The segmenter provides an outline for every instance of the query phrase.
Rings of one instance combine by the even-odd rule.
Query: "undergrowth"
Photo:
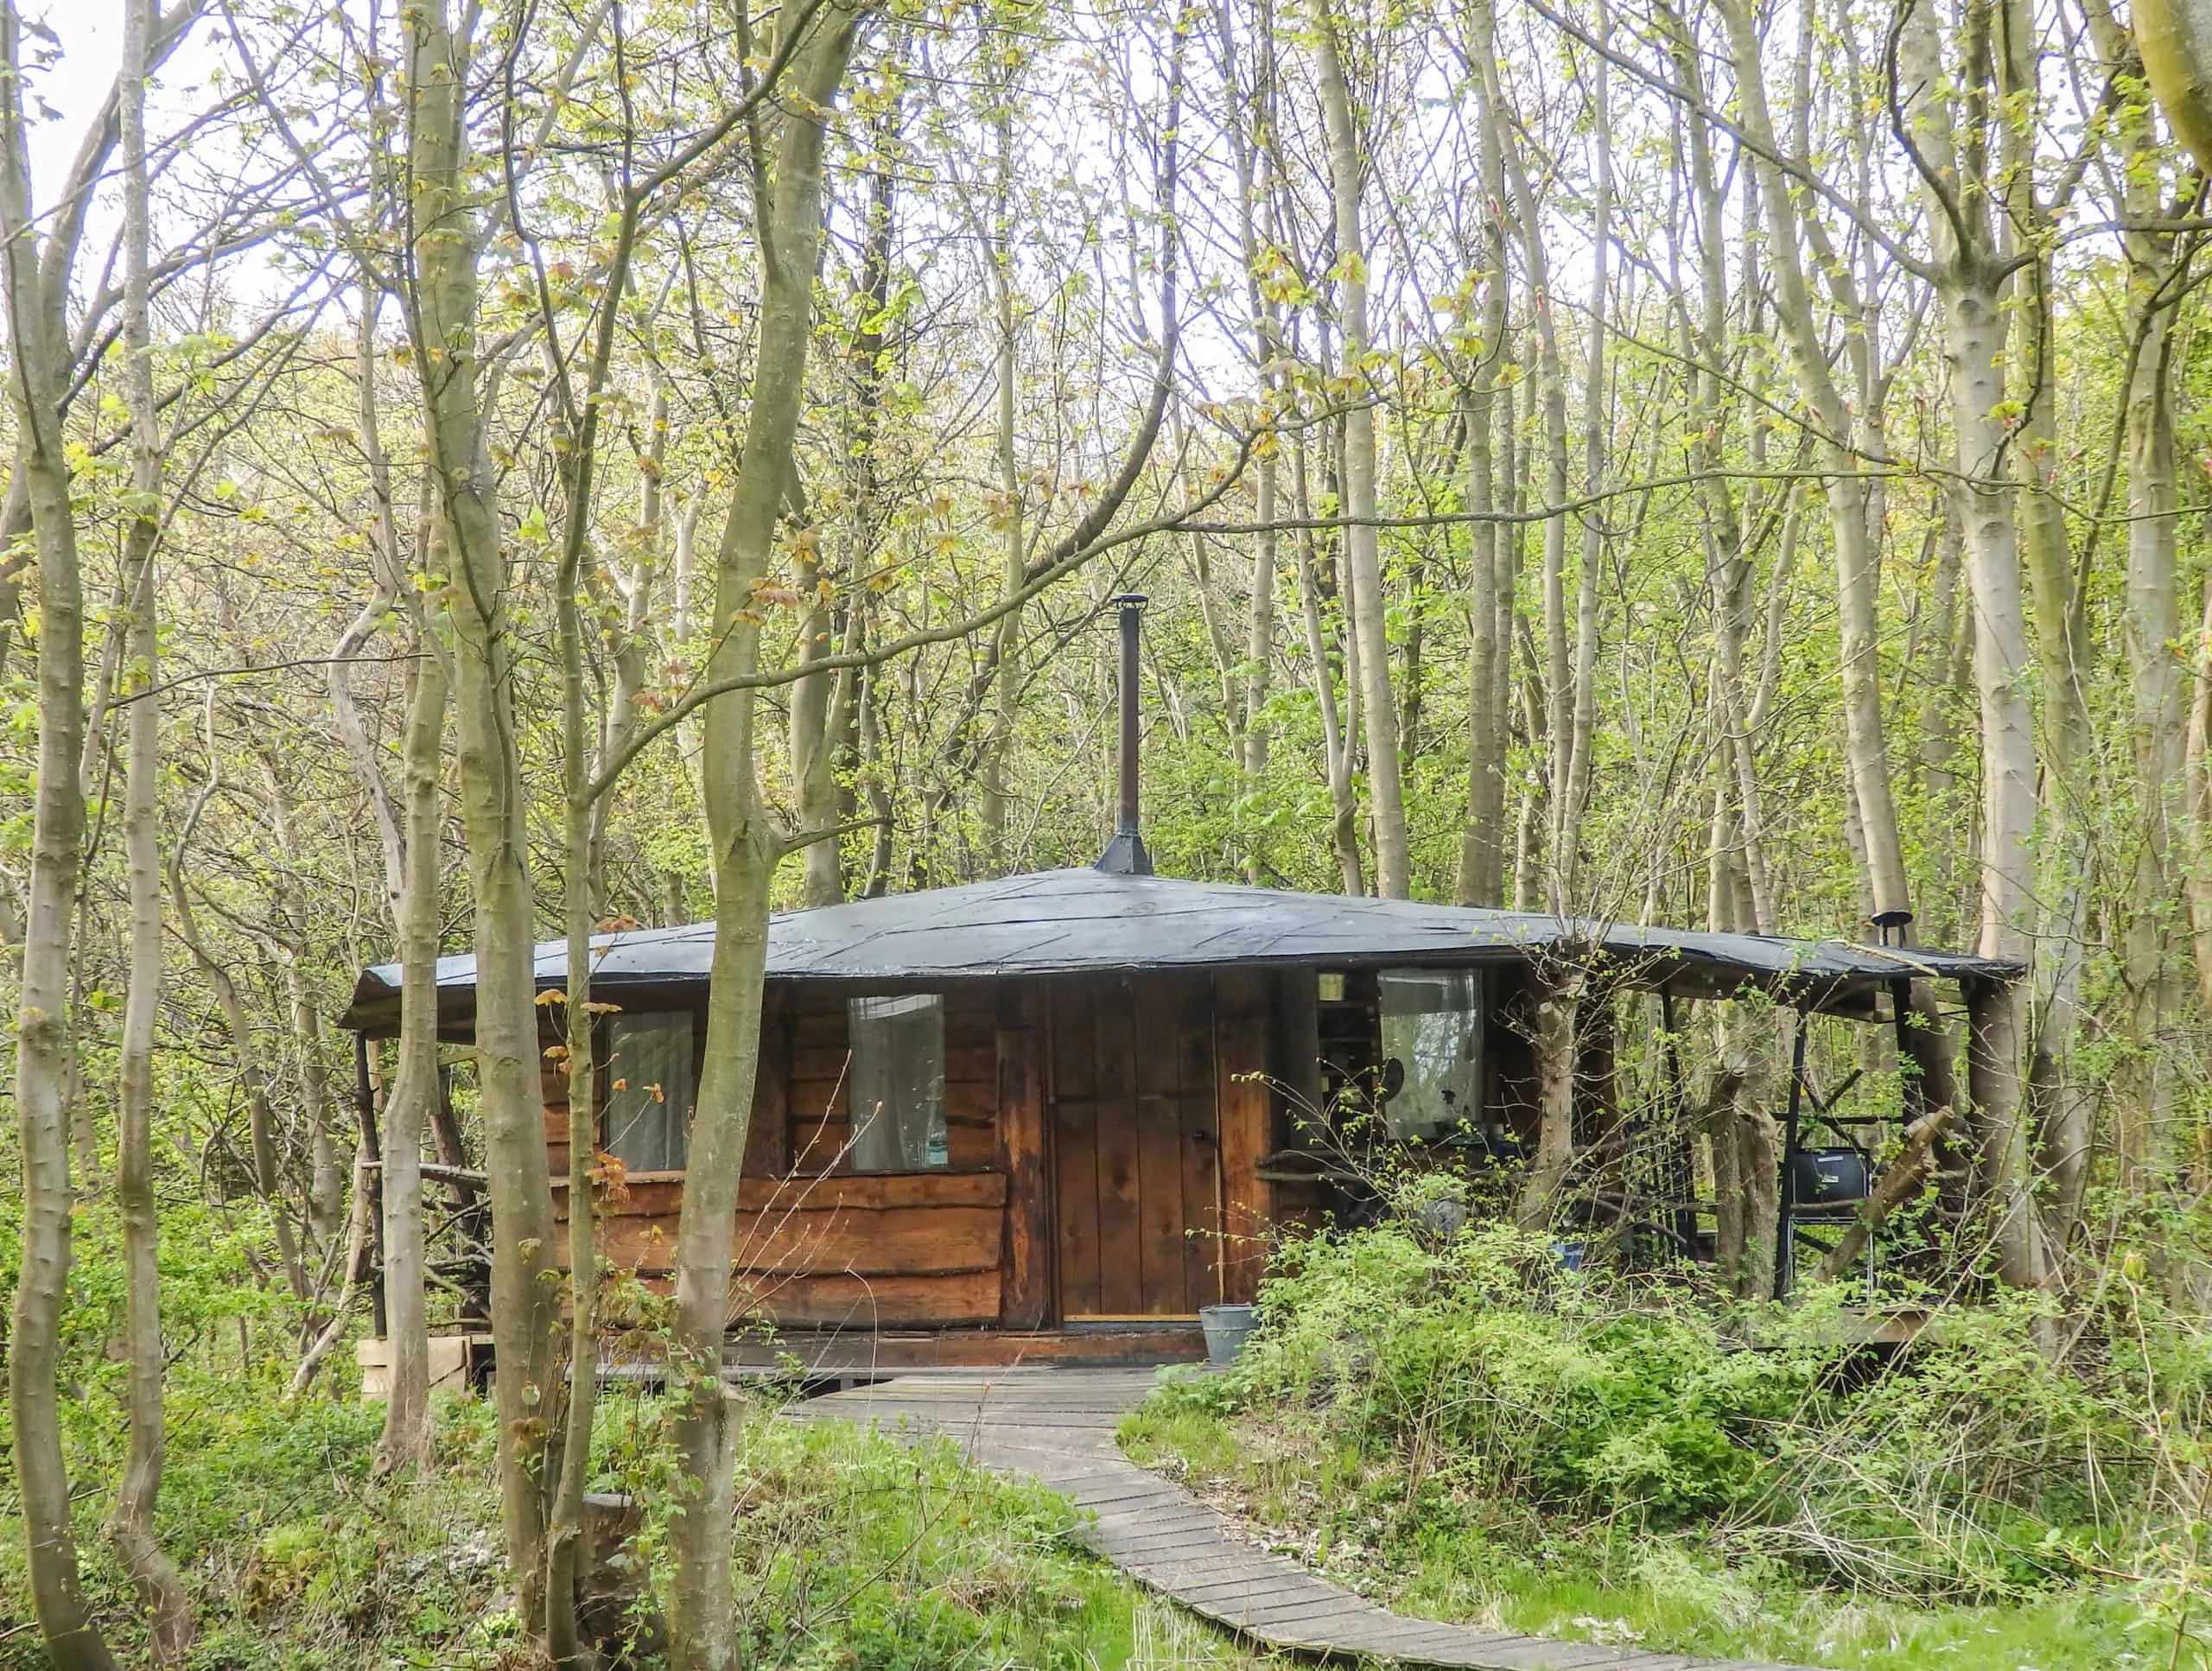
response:
[[[1230,1373],[1170,1385],[1124,1426],[1134,1455],[1236,1502],[1290,1549],[1414,1611],[1590,1640],[1859,1667],[1949,1666],[1960,1671],[2203,1666],[2212,1617],[2206,1487],[2212,1344],[2146,1288],[2118,1284],[2069,1318],[2018,1298],[1948,1309],[1910,1349],[1885,1356],[1865,1349],[1839,1296],[1816,1294],[1789,1309],[1722,1307],[1679,1285],[1564,1271],[1541,1239],[1481,1226],[1441,1242],[1389,1226],[1313,1237],[1286,1250],[1263,1295],[1265,1325]]]
[[[166,1385],[168,1450],[156,1528],[191,1589],[201,1630],[190,1671],[521,1671],[535,1663],[517,1623],[499,1517],[492,1408],[469,1398],[439,1401],[434,1466],[411,1482],[378,1478],[373,1464],[383,1407],[359,1401],[348,1350],[341,1347],[305,1396],[288,1397],[298,1325],[280,1286],[254,1280],[268,1249],[224,1211],[180,1206],[162,1246],[164,1323],[174,1348]],[[745,1402],[732,1535],[746,1665],[761,1671],[1196,1671],[1259,1663],[1155,1603],[1071,1543],[1072,1512],[1061,1499],[965,1469],[948,1444],[917,1446],[844,1425],[779,1420],[794,1385],[760,1387]],[[85,1592],[121,1662],[146,1663],[146,1642],[130,1588],[101,1531],[122,1465],[124,1381],[117,1340],[124,1307],[111,1213],[95,1200],[80,1215],[64,1343],[62,1414]],[[634,1554],[644,1562],[645,1595],[614,1622],[646,1646],[632,1662],[652,1667],[650,1624],[666,1573],[664,1515],[677,1496],[666,1405],[652,1394],[618,1386],[601,1394],[593,1490],[630,1493],[647,1511]],[[31,1613],[6,1408],[0,1401],[0,1671],[48,1671]],[[664,1305],[633,1281],[615,1280],[607,1302],[644,1332],[664,1322]],[[13,1280],[12,1202],[0,1198],[0,1288]]]
[[[944,1441],[916,1446],[842,1424],[778,1420],[775,1398],[751,1404],[740,1443],[734,1541],[745,1664],[768,1671],[1181,1671],[1255,1665],[1211,1633],[1179,1621],[1069,1542],[1075,1515],[1063,1499],[970,1471]],[[441,1404],[434,1469],[407,1484],[374,1477],[379,1407],[319,1397],[292,1406],[233,1376],[238,1395],[181,1401],[161,1514],[162,1535],[184,1566],[200,1611],[201,1634],[191,1671],[521,1670],[534,1664],[515,1621],[498,1519],[490,1408],[471,1400]],[[605,1399],[596,1489],[634,1491],[650,1506],[669,1502],[664,1406],[654,1398],[618,1393]],[[106,1502],[92,1494],[79,1503],[80,1552],[95,1611],[126,1661],[143,1655],[127,1584],[98,1531]],[[48,1663],[29,1617],[20,1540],[12,1517],[0,1542],[0,1668],[44,1671]],[[651,1587],[634,1608],[639,1667],[651,1667]],[[658,1528],[650,1515],[640,1546],[657,1578],[665,1574]]]

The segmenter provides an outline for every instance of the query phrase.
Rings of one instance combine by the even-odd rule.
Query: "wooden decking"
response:
[[[1205,1350],[1198,1323],[1162,1322],[1059,1330],[950,1329],[932,1331],[871,1330],[863,1325],[833,1331],[780,1330],[765,1336],[750,1331],[733,1336],[725,1346],[724,1374],[732,1380],[784,1372],[795,1361],[810,1378],[881,1381],[916,1372],[1011,1370],[1018,1366],[1074,1365],[1094,1367],[1151,1365],[1200,1361]]]
[[[888,1431],[950,1436],[976,1463],[998,1472],[1029,1476],[1065,1494],[1094,1517],[1086,1534],[1091,1547],[1138,1581],[1256,1644],[1305,1656],[1494,1671],[1785,1671],[1789,1668],[1567,1642],[1401,1617],[1253,1545],[1236,1522],[1122,1456],[1114,1437],[1118,1418],[1141,1401],[1154,1382],[1150,1368],[1047,1368],[912,1375],[801,1402],[788,1410],[793,1417],[873,1422]]]

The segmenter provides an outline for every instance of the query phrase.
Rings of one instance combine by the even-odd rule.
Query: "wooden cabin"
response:
[[[2014,965],[1915,949],[1638,928],[1499,912],[1156,877],[1138,826],[1140,596],[1120,604],[1120,823],[1099,863],[778,915],[770,924],[760,1067],[740,1194],[731,1306],[737,1357],[792,1350],[824,1369],[1058,1358],[1154,1359],[1196,1353],[1201,1307],[1253,1299],[1274,1229],[1375,1210],[1363,1165],[1377,1146],[1441,1163],[1475,1166],[1534,1152],[1539,1103],[1529,1022],[1535,983],[1563,956],[1674,1001],[1760,991],[1802,1012],[1897,1021],[1913,979],[1956,981],[1972,1002],[2020,975]],[[650,1279],[669,1273],[684,1184],[688,1125],[703,1059],[712,924],[610,933],[594,942],[593,996],[617,1005],[597,1042],[599,1140],[624,1178],[601,1202],[602,1248]],[[1579,1032],[1572,1087],[1578,1145],[1643,1142],[1616,1119],[1606,1006]],[[345,1024],[357,1032],[364,1133],[373,1139],[369,1041],[397,1031],[399,969],[364,971]],[[1657,1168],[1679,1251],[1697,1253],[1695,1178],[1680,1128]],[[466,1039],[473,1024],[474,959],[440,961],[440,1036]],[[1802,1027],[1789,1081],[1781,1185],[1786,1248],[1805,1082]],[[564,1179],[570,1123],[565,1076],[546,1076],[547,1159]],[[565,945],[537,949],[539,988],[565,985]]]
[[[1878,1020],[1913,976],[1988,984],[2017,971],[1976,957],[1852,944],[1562,923],[1548,917],[1164,879],[1139,870],[1063,869],[779,915],[772,921],[760,1070],[741,1200],[733,1320],[775,1325],[782,1344],[824,1364],[1168,1356],[1197,1350],[1199,1307],[1254,1297],[1271,1229],[1359,1207],[1332,1154],[1329,1109],[1347,1090],[1385,1093],[1368,1119],[1386,1140],[1486,1159],[1533,1147],[1537,1100],[1526,1020],[1533,972],[1567,943],[1602,954],[1621,983],[1694,1001],[1756,988],[1805,1010]],[[620,1007],[601,1023],[599,1123],[602,1148],[622,1162],[626,1185],[600,1204],[608,1255],[650,1277],[669,1270],[683,1185],[687,1121],[703,1058],[711,924],[612,933],[594,942],[594,996]],[[347,1023],[372,1039],[397,1028],[397,969],[365,972]],[[1605,1128],[1609,1041],[1603,1026],[1584,1028],[1578,1128]],[[440,964],[442,1031],[466,1038],[473,999],[473,959]],[[548,1074],[545,1134],[555,1178],[566,1172],[566,1080]],[[537,954],[540,988],[563,984],[563,948],[553,942]],[[1694,1211],[1686,1156],[1676,1210]]]

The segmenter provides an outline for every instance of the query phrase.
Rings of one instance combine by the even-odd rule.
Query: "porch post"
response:
[[[1667,1182],[1676,1198],[1673,1228],[1682,1259],[1692,1259],[1696,1252],[1697,1219],[1695,1161],[1673,994],[1663,984],[1659,990],[1671,1131],[1667,1150]]]
[[[1794,1215],[1796,1180],[1795,1163],[1798,1145],[1808,1033],[1808,1012],[1800,1007],[1794,1011],[1794,1038],[1778,1189],[1773,1296],[1777,1300],[1786,1298],[1795,1280]]]
[[[365,1032],[355,1032],[355,1101],[362,1154],[369,1164],[363,1170],[363,1186],[370,1191],[369,1235],[364,1241],[365,1254],[370,1261],[373,1336],[379,1340],[387,1338],[383,1174],[373,1077],[372,1073],[368,1040]]]

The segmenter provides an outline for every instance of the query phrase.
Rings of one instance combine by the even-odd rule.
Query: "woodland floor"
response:
[[[835,1423],[815,1427],[774,1420],[764,1402],[741,1455],[740,1603],[751,1667],[784,1671],[1263,1671],[1273,1665],[1143,1592],[1073,1542],[1074,1513],[1049,1494],[1012,1486],[963,1466],[947,1444],[917,1450]],[[271,1409],[194,1413],[173,1437],[163,1527],[197,1593],[202,1630],[192,1671],[519,1671],[527,1665],[505,1585],[486,1408],[467,1401],[444,1407],[434,1471],[407,1486],[377,1480],[372,1468],[380,1413],[358,1403],[324,1402],[283,1414]],[[652,1442],[659,1412],[649,1401],[614,1397],[603,1435],[607,1487],[653,1492],[660,1450]],[[88,1498],[79,1506],[87,1584],[120,1658],[141,1661],[125,1586],[98,1532],[105,1503]],[[0,1540],[0,1668],[44,1671],[48,1663],[30,1623],[19,1540]]]
[[[913,1447],[842,1424],[780,1422],[765,1401],[742,1448],[737,1534],[750,1665],[799,1671],[1266,1671],[1285,1661],[1254,1655],[1141,1589],[1078,1546],[1076,1515],[1063,1499],[967,1468],[948,1442]],[[1322,1514],[1326,1474],[1286,1425],[1178,1410],[1168,1419],[1139,1413],[1122,1430],[1130,1455],[1252,1522],[1263,1541],[1348,1585],[1410,1614],[1592,1642],[1881,1671],[2081,1671],[2202,1668],[2201,1649],[2152,1636],[2122,1596],[2069,1593],[2014,1608],[1918,1608],[1793,1586],[1723,1566],[1684,1538],[1620,1538],[1607,1547],[1503,1528],[1494,1537],[1402,1541],[1357,1532],[1357,1508]],[[202,1614],[194,1671],[373,1671],[421,1667],[515,1671],[527,1664],[505,1590],[492,1482],[488,1411],[469,1401],[444,1407],[435,1470],[405,1486],[376,1479],[371,1469],[380,1414],[372,1406],[326,1401],[289,1411],[265,1399],[179,1411],[163,1511],[164,1534],[188,1572]],[[648,1398],[609,1399],[600,1484],[652,1498],[664,1489],[658,1407]],[[137,1660],[127,1590],[97,1531],[106,1503],[90,1496],[79,1505],[88,1585],[121,1655]],[[48,1662],[29,1624],[19,1541],[0,1541],[0,1668],[41,1671]]]

